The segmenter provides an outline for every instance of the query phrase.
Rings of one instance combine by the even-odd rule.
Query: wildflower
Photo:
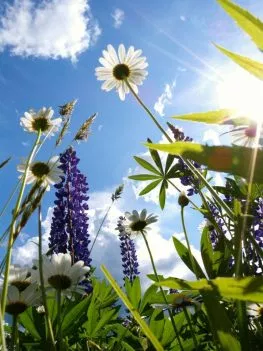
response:
[[[129,94],[129,88],[126,82],[127,81],[135,92],[138,93],[137,85],[141,85],[148,73],[145,69],[148,65],[145,57],[141,57],[142,51],[140,50],[135,50],[133,46],[129,47],[128,51],[126,52],[124,45],[120,43],[118,50],[118,54],[115,50],[112,45],[107,45],[107,50],[103,50],[103,56],[99,60],[103,67],[96,67],[96,75],[98,80],[105,81],[102,85],[102,89],[106,91],[111,91],[114,87],[118,91],[120,99],[125,101],[125,94]]]
[[[263,130],[262,126],[261,126],[255,122],[253,122],[250,124],[251,125],[238,127],[233,129],[229,132],[233,138],[233,142],[231,142],[235,145],[239,145],[247,147],[254,147],[263,146]]]
[[[157,222],[157,217],[152,214],[151,214],[147,216],[147,212],[146,209],[143,209],[140,214],[135,210],[131,213],[127,212],[125,214],[125,219],[126,217],[129,223],[128,224],[123,226],[123,230],[125,230],[128,235],[136,234],[141,233],[145,233],[150,229],[149,226],[152,223]]]
[[[62,116],[68,116],[72,114],[74,107],[77,102],[77,99],[76,99],[74,100],[73,100],[63,105],[59,106],[59,114]]]
[[[42,186],[47,188],[47,190],[50,190],[50,186],[61,181],[61,176],[63,175],[63,171],[59,167],[60,163],[58,161],[59,157],[54,155],[47,163],[39,161],[32,162],[29,166],[28,172],[27,173],[26,184],[30,184],[34,182],[40,182]],[[24,173],[26,168],[26,160],[22,164],[18,165],[17,170],[20,172]],[[22,178],[22,174],[21,176],[18,178]]]
[[[116,188],[114,193],[112,194],[111,198],[112,202],[113,202],[121,198],[122,193],[124,188],[124,185],[122,184]]]
[[[78,284],[85,278],[85,274],[89,272],[90,268],[86,266],[82,260],[78,261],[72,265],[71,258],[70,254],[57,253],[52,255],[51,260],[47,256],[43,256],[43,268],[44,284],[49,285],[53,288],[57,290],[82,292],[83,290]],[[39,282],[38,261],[34,261],[34,265],[38,268],[32,270],[32,280],[38,282]]]
[[[131,283],[132,282],[139,274],[138,268],[139,266],[136,253],[135,244],[133,240],[130,237],[125,231],[123,225],[125,221],[125,217],[120,216],[119,219],[116,230],[117,229],[119,232],[119,238],[121,242],[120,247],[121,248],[122,264],[124,276],[124,281],[127,277]]]
[[[90,133],[90,128],[95,119],[97,115],[96,113],[95,113],[84,122],[77,133],[74,138],[75,141],[86,141]]]
[[[80,260],[84,261],[85,265],[89,266],[91,262],[88,246],[90,242],[88,230],[88,219],[87,212],[88,208],[87,200],[90,198],[87,196],[88,186],[85,176],[80,171],[77,166],[79,162],[79,158],[77,158],[76,153],[72,148],[68,148],[60,157],[60,168],[64,175],[61,181],[54,186],[57,188],[55,204],[51,226],[51,230],[49,240],[49,248],[55,253],[70,253],[72,258],[72,263]]]
[[[247,305],[247,309],[248,315],[254,318],[262,318],[263,316],[263,306],[262,302],[261,304],[256,303],[252,303]]]
[[[20,120],[20,124],[24,129],[26,131],[32,133],[38,133],[40,130],[43,134],[47,134],[51,136],[55,134],[58,130],[61,124],[62,120],[61,118],[51,119],[54,113],[54,111],[50,108],[46,108],[44,107],[37,112],[33,111],[35,110],[30,110],[27,112],[25,112],[23,118],[22,116]]]
[[[12,315],[18,315],[24,312],[28,307],[33,306],[38,302],[40,298],[40,294],[37,290],[37,285],[35,284],[31,284],[25,289],[21,292],[19,290],[16,286],[12,285],[11,284],[8,288],[7,301],[6,308],[6,312]]]
[[[10,269],[8,277],[8,283],[12,286],[14,286],[21,292],[27,288],[31,283],[30,273],[29,269],[25,267],[21,267],[20,265],[16,264],[10,266]],[[1,286],[2,284],[2,279],[1,281]],[[4,276],[1,278],[4,279]]]
[[[170,309],[174,312],[178,313],[179,312],[184,308],[188,308],[187,309],[191,314],[195,314],[196,310],[200,310],[201,306],[201,303],[196,299],[194,299],[188,296],[183,293],[179,293],[178,291],[174,290],[174,292],[169,292],[170,295],[173,295],[173,300],[168,304],[167,305],[163,304],[153,304],[152,306],[157,309],[160,309],[165,310]]]
[[[184,207],[188,205],[189,204],[189,200],[185,193],[183,192],[181,192],[178,199],[178,204],[182,207]]]

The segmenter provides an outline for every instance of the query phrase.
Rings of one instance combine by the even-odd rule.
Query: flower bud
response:
[[[184,207],[188,205],[189,204],[189,200],[185,193],[183,192],[181,192],[178,199],[178,204],[182,207]]]

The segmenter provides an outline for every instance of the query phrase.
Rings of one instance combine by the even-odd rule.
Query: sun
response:
[[[220,108],[230,108],[236,110],[236,117],[241,116],[247,117],[259,124],[263,124],[263,82],[257,79],[245,71],[237,69],[236,70],[225,72],[224,77],[224,81],[218,84],[215,93],[217,102]]]

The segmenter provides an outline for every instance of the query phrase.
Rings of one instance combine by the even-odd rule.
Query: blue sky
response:
[[[249,79],[241,70],[232,64],[218,52],[211,42],[216,42],[231,50],[257,58],[259,54],[252,44],[214,1],[199,0],[150,1],[146,0],[122,1],[51,0],[47,1],[18,0],[6,1],[0,5],[0,134],[1,140],[0,161],[12,155],[12,160],[1,173],[1,203],[7,199],[17,179],[16,165],[20,162],[20,158],[28,154],[34,136],[24,132],[19,125],[19,118],[30,108],[38,109],[44,106],[53,107],[57,113],[57,106],[73,99],[79,99],[72,120],[71,133],[65,138],[64,147],[68,144],[81,123],[94,112],[99,112],[92,129],[92,134],[87,142],[75,147],[81,160],[80,169],[87,175],[91,193],[91,229],[100,220],[109,201],[111,191],[130,173],[135,172],[136,163],[131,156],[146,152],[141,143],[148,137],[155,141],[160,140],[161,135],[130,95],[122,103],[115,92],[105,93],[93,74],[102,51],[109,43],[116,47],[122,42],[126,47],[134,45],[136,49],[141,48],[149,63],[149,74],[139,92],[145,103],[153,110],[155,105],[159,121],[164,125],[171,115],[196,111],[203,111],[220,107],[225,100],[219,102],[217,92],[220,85],[220,95],[226,90],[222,82],[230,77],[241,77],[239,82],[232,79],[234,94],[244,94],[240,83]],[[123,200],[114,208],[112,216],[106,224],[100,246],[94,252],[97,262],[103,247],[109,248],[113,240],[117,251],[117,242],[113,236],[114,222],[121,211],[144,208],[162,214],[153,199],[136,199],[134,191],[135,183],[128,182]],[[175,196],[171,195],[157,228],[158,234],[168,240],[174,232],[181,232]],[[179,127],[184,127],[185,133],[199,141],[218,142],[218,128],[214,134],[209,127],[192,125],[175,122]],[[190,235],[197,249],[200,235],[195,227],[201,220],[188,210]],[[261,17],[263,12],[261,1],[241,0],[236,2]],[[33,218],[19,243],[27,249],[31,236],[35,236],[36,222]],[[53,151],[54,139],[50,138],[45,149],[38,154],[43,161]],[[44,218],[54,199],[52,190],[46,197],[44,203]],[[159,258],[168,273],[170,255],[165,262],[165,252]],[[6,226],[8,218],[6,214],[0,225],[1,231]],[[117,266],[117,259],[107,262]],[[66,50],[68,42],[72,50]],[[25,250],[16,252],[22,255]],[[63,147],[54,152],[63,151]]]

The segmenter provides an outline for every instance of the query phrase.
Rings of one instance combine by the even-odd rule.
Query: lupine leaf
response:
[[[161,209],[164,209],[166,198],[166,191],[164,182],[163,181],[160,188],[159,197],[159,202]]]
[[[41,338],[41,337],[34,319],[33,312],[33,307],[29,308],[23,313],[21,315],[20,313],[19,320],[23,326],[35,339],[40,340]]]
[[[160,179],[160,176],[149,174],[141,174],[137,175],[133,175],[128,177],[129,179],[141,181],[146,181],[151,180]]]
[[[236,22],[251,38],[256,45],[257,45],[260,50],[263,50],[263,24],[260,20],[244,9],[232,2],[228,0],[217,0],[218,2],[223,8]]]
[[[104,274],[113,288],[125,305],[129,310],[133,316],[136,321],[142,329],[142,331],[145,335],[151,342],[157,351],[164,351],[163,347],[162,346],[149,328],[147,324],[141,317],[137,310],[132,305],[127,297],[123,292],[109,272],[104,265],[101,265],[101,269]]]
[[[134,307],[134,308],[138,309],[140,304],[141,298],[141,288],[140,281],[139,277],[137,277],[133,280],[132,284],[127,277],[125,280],[125,287],[127,295]]]
[[[158,186],[161,181],[161,179],[153,182],[152,182],[145,187],[139,194],[140,196],[144,195],[148,193],[152,190],[157,186]]]
[[[161,175],[160,171],[159,171],[154,167],[147,161],[139,157],[135,156],[134,157],[134,158],[136,161],[138,163],[144,168],[151,172],[152,172],[158,175]]]
[[[224,54],[230,58],[237,64],[256,77],[262,80],[263,80],[263,63],[253,60],[249,58],[232,52],[220,46],[215,44],[216,47]]]
[[[217,110],[213,111],[196,113],[192,113],[184,115],[178,115],[172,116],[172,118],[180,120],[195,122],[199,122],[209,124],[221,124],[234,125],[236,126],[249,124],[250,120],[247,118],[242,116],[234,117],[232,116],[235,115],[235,111],[230,109],[220,109],[222,110]]]
[[[161,160],[159,154],[156,150],[150,150],[150,153],[152,158],[156,165],[159,169],[162,174],[163,174],[163,169]],[[148,137],[147,142],[152,143],[152,142]]]
[[[173,242],[176,250],[178,254],[182,260],[191,271],[195,273],[194,267],[192,267],[192,265],[188,249],[182,244],[180,240],[179,240],[175,237],[173,237]],[[206,277],[196,259],[194,258],[195,265],[198,276],[198,278],[204,278]]]
[[[165,169],[165,173],[166,175],[171,166],[175,158],[174,156],[169,154],[167,157],[166,162]]]
[[[253,155],[253,149],[239,146],[232,147],[224,146],[210,146],[186,142],[175,142],[177,143],[165,144],[146,144],[146,147],[152,148],[172,154],[179,155],[187,159],[193,160],[208,167],[208,169],[220,172],[225,172],[237,175],[249,179],[251,170],[249,166]],[[263,158],[263,150],[257,150],[253,180],[254,182],[263,183],[263,174],[262,170]]]

